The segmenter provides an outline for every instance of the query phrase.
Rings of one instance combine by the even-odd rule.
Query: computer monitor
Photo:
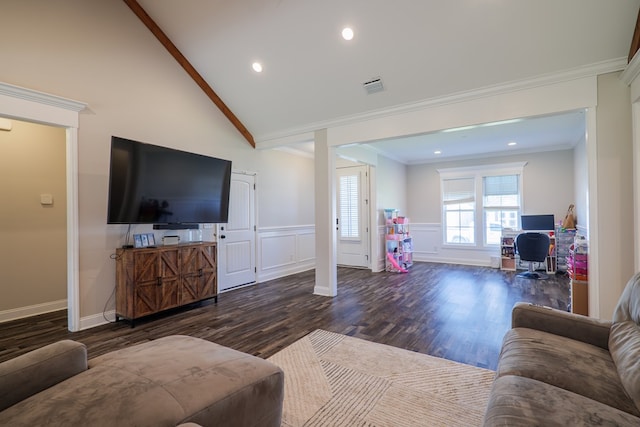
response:
[[[554,218],[554,214],[547,214],[543,215],[521,215],[521,226],[522,230],[550,231],[554,230],[555,225]]]

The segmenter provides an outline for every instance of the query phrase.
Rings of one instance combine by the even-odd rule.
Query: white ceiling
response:
[[[370,143],[369,145],[388,157],[406,164],[427,163],[448,160],[506,155],[567,149],[573,148],[584,137],[586,125],[584,111],[577,111],[549,116],[526,118],[516,121],[487,123],[471,127],[460,128],[397,139],[391,139]]]
[[[138,0],[140,4],[169,37],[258,141],[307,132],[365,114],[496,86],[623,60],[627,56],[640,4],[640,0],[324,0]],[[417,136],[400,140],[375,142],[374,147],[405,163],[434,161],[433,150],[442,149],[439,159],[505,152],[505,140],[517,140],[516,150],[550,149],[572,145],[584,130],[584,117],[581,111],[552,118],[534,118],[502,126],[478,127],[470,130]],[[368,96],[361,83],[379,75],[386,90]],[[355,37],[349,43],[340,37],[341,28],[348,25],[354,29]],[[263,63],[264,71],[258,75],[250,66],[255,60]]]

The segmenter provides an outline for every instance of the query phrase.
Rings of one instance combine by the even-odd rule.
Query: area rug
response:
[[[494,375],[493,371],[470,366],[410,351],[321,330],[316,330],[267,359],[282,368],[285,374],[285,391],[282,426],[290,427],[305,426],[363,426],[367,427],[438,426],[477,426],[481,424]]]

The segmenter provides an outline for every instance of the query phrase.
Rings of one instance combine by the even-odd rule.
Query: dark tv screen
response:
[[[547,214],[543,215],[521,215],[521,222],[522,230],[552,231],[555,227],[554,218],[554,214]]]
[[[108,201],[108,224],[179,224],[224,223],[228,222],[228,216],[231,168],[231,161],[158,146],[113,136],[111,140],[111,150]]]

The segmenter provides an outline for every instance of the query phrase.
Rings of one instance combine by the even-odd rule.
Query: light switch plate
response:
[[[43,205],[52,205],[53,203],[53,198],[51,194],[41,194],[40,197],[40,203]]]

